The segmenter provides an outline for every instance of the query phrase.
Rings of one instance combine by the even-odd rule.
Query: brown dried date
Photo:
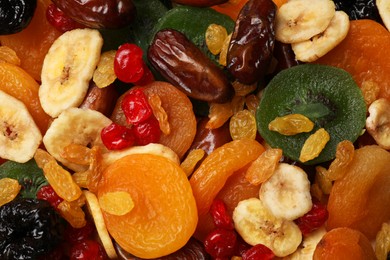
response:
[[[114,29],[121,28],[130,24],[136,16],[136,9],[132,1],[133,0],[52,0],[53,3],[72,19],[88,27],[98,29]]]
[[[241,10],[237,19],[228,50],[227,59],[227,67],[231,74],[239,81],[245,84],[250,84],[254,83],[262,78],[268,70],[271,62],[275,39],[274,25],[275,21],[276,6],[272,0],[249,0]]]
[[[228,0],[172,0],[172,2],[179,4],[187,5],[192,6],[203,7],[207,7],[228,2]]]
[[[91,82],[89,89],[85,98],[83,102],[80,106],[80,108],[92,109],[100,112],[108,117],[110,116],[114,108],[118,95],[114,85],[109,86],[104,88],[98,88],[95,83]]]
[[[274,49],[273,54],[275,58],[277,61],[277,65],[275,69],[275,73],[276,73],[284,69],[285,69],[301,64],[298,60],[295,59],[295,55],[292,49],[290,44],[283,43],[278,41],[275,41]]]
[[[170,29],[166,29],[158,32],[155,36],[148,50],[148,59],[155,69],[166,79],[172,84],[177,87],[192,98],[208,102],[224,103],[230,100],[234,94],[234,90],[231,84],[222,70],[209,59],[197,46],[187,39],[185,35],[178,31]]]

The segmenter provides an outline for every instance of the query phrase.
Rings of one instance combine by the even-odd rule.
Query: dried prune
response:
[[[136,9],[132,1],[133,0],[85,0],[81,1],[75,0],[53,0],[53,3],[71,18],[79,23],[87,26],[91,28],[102,29],[115,29],[124,27],[130,24],[134,19],[136,15]]]
[[[276,5],[270,0],[261,0],[259,1],[249,0],[240,11],[230,43],[227,55],[227,67],[231,74],[241,82],[247,84],[251,84],[261,79],[269,69],[271,62],[275,39],[275,32],[274,28],[276,9]]]
[[[158,32],[148,50],[148,58],[150,62],[157,71],[171,83],[192,98],[209,102],[223,103],[229,101],[234,94],[234,90],[231,84],[221,69],[216,65],[193,43],[181,32],[171,29],[165,29]]]
[[[30,22],[34,14],[37,4],[37,0],[0,0],[0,35],[4,35],[17,33],[24,29]]]
[[[333,0],[336,6],[336,10],[341,10],[345,12],[349,15],[350,19],[350,20],[367,19],[371,19],[376,21],[381,22],[381,19],[377,8],[375,2],[375,0]]]
[[[61,219],[47,201],[32,199],[18,199],[6,204],[0,208],[0,259],[35,259],[39,256],[48,252],[56,246],[61,241],[62,233],[62,228]]]

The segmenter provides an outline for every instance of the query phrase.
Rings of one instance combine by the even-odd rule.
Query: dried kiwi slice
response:
[[[306,164],[315,164],[328,161],[334,158],[337,144],[343,140],[355,141],[361,133],[365,124],[366,114],[366,106],[361,91],[349,73],[339,68],[315,64],[305,64],[296,66],[282,71],[273,78],[265,89],[256,113],[258,131],[268,144],[276,148],[281,148],[285,156],[295,161],[299,161],[300,152],[305,141],[310,135],[320,128],[324,128],[330,135],[330,140],[322,151],[318,157],[305,163]],[[282,116],[293,113],[297,113],[302,114],[311,119],[315,125],[313,130],[308,133],[302,133],[291,136],[287,136],[268,130],[268,124],[278,116]]]

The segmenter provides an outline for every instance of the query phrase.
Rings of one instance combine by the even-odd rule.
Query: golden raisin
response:
[[[220,53],[219,60],[219,64],[223,66],[226,66],[227,64],[227,55],[228,49],[232,35],[233,34],[229,34],[228,36],[223,43]]]
[[[21,62],[15,51],[7,46],[0,46],[0,62],[5,62],[18,66],[20,66]]]
[[[233,114],[232,104],[233,103],[230,102],[221,104],[217,103],[212,103],[210,104],[209,113],[208,118],[209,116],[209,120],[206,125],[206,128],[211,129],[215,129],[221,127],[224,123],[228,121],[229,119]]]
[[[203,158],[205,154],[204,150],[199,148],[200,149],[195,149],[190,151],[184,161],[180,165],[182,169],[183,169],[187,176],[190,176],[194,170],[198,162]]]
[[[57,209],[62,217],[73,227],[76,228],[80,228],[85,226],[86,222],[85,214],[82,208],[79,206],[73,203],[63,200],[57,207]]]
[[[253,139],[253,141],[256,137],[257,129],[256,120],[253,114],[248,110],[242,110],[234,114],[230,120],[229,127],[230,133],[233,140],[244,139],[242,138]]]
[[[21,188],[21,186],[17,180],[16,179],[8,178],[3,178],[1,179],[0,180],[0,206],[1,206],[11,201],[18,195]]]
[[[345,174],[347,168],[353,159],[355,150],[352,142],[348,140],[344,140],[337,145],[336,151],[335,158],[330,165],[327,172],[327,178],[328,178],[332,181],[339,179]]]
[[[255,114],[260,101],[260,100],[256,95],[252,94],[251,94],[245,97],[245,104],[248,110]]]
[[[375,243],[375,253],[378,260],[384,260],[388,259],[388,255],[390,252],[390,224],[388,223],[383,223],[381,228],[379,232],[377,233]]]
[[[153,111],[154,116],[155,116],[159,123],[160,129],[164,135],[169,135],[171,131],[168,119],[168,115],[162,106],[161,100],[158,94],[153,93],[148,96],[148,101]]]
[[[282,150],[277,148],[271,148],[266,150],[254,161],[250,165],[246,172],[245,177],[248,182],[254,185],[258,185],[264,182],[271,177],[275,170],[282,156]]]
[[[102,88],[106,87],[113,83],[116,79],[117,78],[114,69],[114,61],[116,53],[116,51],[115,50],[111,50],[101,54],[100,60],[95,71],[93,75],[93,80],[95,83],[97,87]]]
[[[321,166],[317,166],[316,169],[315,179],[315,183],[317,184],[324,194],[329,195],[331,191],[332,187],[332,181],[327,177],[328,175],[328,170]]]
[[[100,206],[102,210],[112,215],[118,216],[122,216],[128,213],[134,208],[134,204],[133,200],[131,196],[128,192],[122,191],[116,191],[114,192],[109,192],[105,193],[99,197],[98,201]]]
[[[102,158],[100,148],[97,146],[91,147],[90,165],[88,170],[86,171],[88,172],[87,185],[88,189],[92,192],[96,192],[98,187],[98,185],[103,173],[102,164]]]
[[[88,170],[84,172],[77,172],[72,175],[72,177],[74,181],[79,187],[83,188],[87,188],[89,186],[87,185],[88,181],[89,174]]]
[[[310,119],[305,116],[301,114],[291,114],[280,117],[276,117],[273,121],[270,122],[268,126],[269,130],[278,132],[279,133],[283,135],[289,135],[287,136],[298,134],[298,133],[309,132],[313,129],[314,125],[314,124]]]
[[[360,87],[366,104],[368,106],[373,102],[378,99],[380,92],[381,89],[379,85],[375,82],[371,80],[365,80],[367,81],[363,81]]]
[[[245,99],[244,97],[235,95],[232,99],[231,101],[231,105],[233,113],[233,114],[237,114],[236,113],[243,110],[245,105]]]
[[[47,152],[39,148],[38,148],[34,156],[34,158],[39,168],[43,169],[44,165],[50,161],[55,161],[54,157],[53,157]]]
[[[256,83],[249,85],[244,84],[236,80],[236,81],[233,82],[232,85],[235,91],[236,96],[240,96],[244,97],[254,91],[257,87],[257,83]]]
[[[306,162],[315,158],[321,153],[327,143],[330,139],[330,135],[329,134],[324,128],[319,128],[314,134],[310,135],[303,145],[299,159],[302,162]]]
[[[228,36],[226,28],[220,25],[214,24],[210,24],[207,29],[205,34],[205,38],[206,44],[209,50],[212,54],[216,55],[220,53],[225,40]]]
[[[61,153],[62,157],[70,162],[81,165],[88,165],[90,161],[90,149],[86,146],[73,143],[68,145],[64,148],[62,155]]]

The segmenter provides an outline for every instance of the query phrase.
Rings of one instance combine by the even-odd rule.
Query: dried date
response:
[[[271,62],[275,39],[274,25],[275,21],[276,6],[272,0],[249,0],[241,10],[236,23],[229,46],[227,57],[227,67],[230,72],[236,79],[245,84],[250,84],[254,83],[262,78],[268,70]]]
[[[31,20],[34,14],[37,4],[37,0],[0,0],[0,35],[14,34],[22,30],[27,27]]]
[[[228,2],[228,0],[172,0],[172,2],[179,4],[187,5],[192,6],[203,7],[207,7]]]
[[[224,103],[230,100],[234,94],[234,90],[223,71],[208,58],[196,45],[186,38],[184,34],[178,31],[170,29],[165,29],[158,32],[155,37],[148,50],[148,59],[153,66],[162,76],[189,96],[196,99],[208,102]]]
[[[91,28],[102,29],[115,29],[124,27],[130,24],[136,16],[136,9],[132,1],[133,0],[82,0],[84,1],[76,0],[53,0],[53,3],[72,19],[82,24]]]
[[[107,116],[110,116],[115,106],[115,102],[119,96],[116,90],[114,84],[104,88],[98,88],[95,83],[91,82],[90,86],[86,96],[83,102],[80,106],[80,108],[96,110]]]

